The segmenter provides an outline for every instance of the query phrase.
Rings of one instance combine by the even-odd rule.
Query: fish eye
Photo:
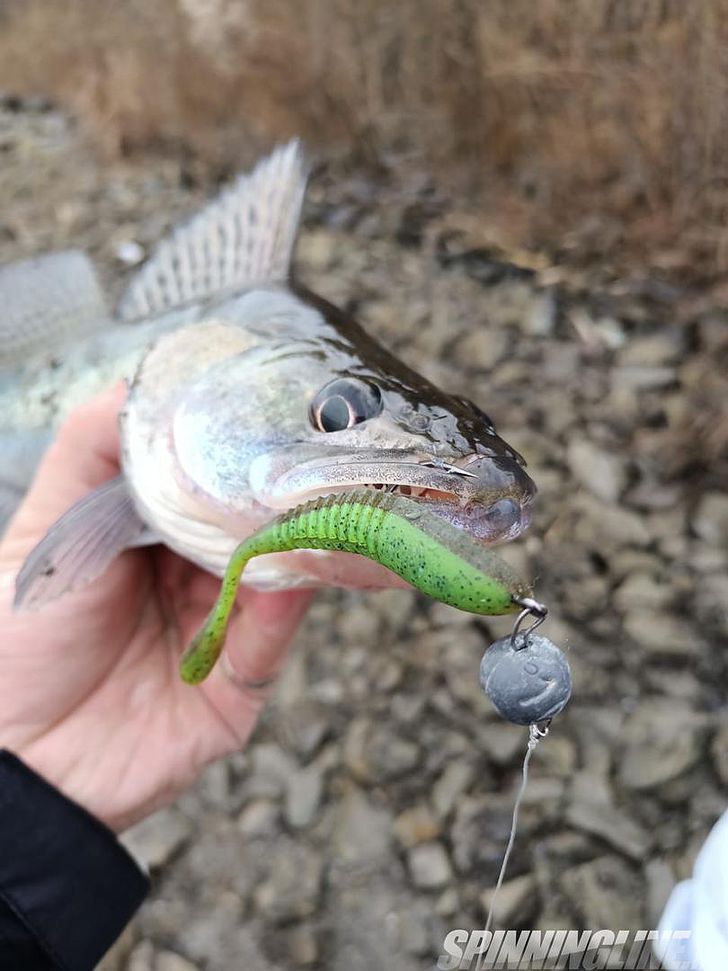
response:
[[[333,381],[323,387],[316,395],[311,405],[310,415],[312,423],[319,431],[332,432],[344,430],[376,416],[382,409],[381,393],[377,387],[367,382],[351,378],[341,378]]]

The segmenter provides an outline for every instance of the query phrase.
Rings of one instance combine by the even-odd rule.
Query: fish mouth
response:
[[[391,452],[365,457],[350,454],[314,458],[284,470],[274,468],[275,462],[268,468],[265,483],[258,482],[257,497],[270,508],[284,510],[327,494],[345,492],[363,488],[398,493],[425,504],[435,513],[488,545],[509,541],[520,535],[529,525],[531,516],[530,505],[537,488],[520,463],[508,457],[477,455],[456,458],[451,461],[411,453]]]

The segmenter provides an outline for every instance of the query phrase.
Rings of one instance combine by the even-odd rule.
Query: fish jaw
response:
[[[457,457],[451,462],[414,452],[339,453],[315,458],[290,466],[291,452],[287,451],[258,457],[251,465],[249,482],[256,502],[279,513],[324,494],[342,492],[364,487],[399,492],[427,505],[433,512],[489,545],[510,541],[522,534],[531,522],[531,503],[537,489],[519,461],[503,457],[472,455]]]
[[[213,574],[222,577],[238,544],[280,512],[261,505],[251,495],[247,504],[235,510],[229,509],[199,493],[181,473],[173,449],[158,442],[152,458],[147,456],[133,464],[133,474],[127,474],[127,483],[138,511],[163,543],[184,558]],[[406,582],[380,564],[350,553],[315,550],[296,550],[291,552],[262,555],[251,562],[244,575],[244,585],[265,591],[332,586],[355,589],[409,588]]]

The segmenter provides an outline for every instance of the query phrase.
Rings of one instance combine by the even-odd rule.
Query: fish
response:
[[[129,385],[120,415],[120,474],[74,504],[51,527],[24,563],[16,580],[16,608],[34,608],[93,581],[126,549],[161,543],[209,572],[222,577],[238,543],[286,511],[321,496],[365,488],[403,494],[488,546],[510,541],[527,529],[536,488],[521,457],[498,433],[489,415],[462,394],[442,391],[385,349],[347,313],[308,289],[294,272],[294,253],[310,169],[298,139],[273,151],[161,242],[111,311],[89,258],[75,249],[0,266],[0,518],[11,516],[57,427],[72,408],[122,377]],[[385,587],[403,583],[382,565],[342,551],[298,550],[258,557],[245,573],[244,582],[264,591],[301,586]]]

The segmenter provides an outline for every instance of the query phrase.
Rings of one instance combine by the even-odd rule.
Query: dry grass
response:
[[[146,150],[185,151],[221,166],[237,165],[270,141],[297,131],[313,144],[380,164],[395,156],[438,173],[439,178],[501,200],[505,212],[521,217],[525,242],[551,231],[581,225],[587,217],[614,218],[635,238],[668,242],[679,232],[716,266],[728,263],[726,215],[728,172],[728,0],[292,0],[0,0],[0,87],[46,93],[72,108],[100,147],[109,155]]]

